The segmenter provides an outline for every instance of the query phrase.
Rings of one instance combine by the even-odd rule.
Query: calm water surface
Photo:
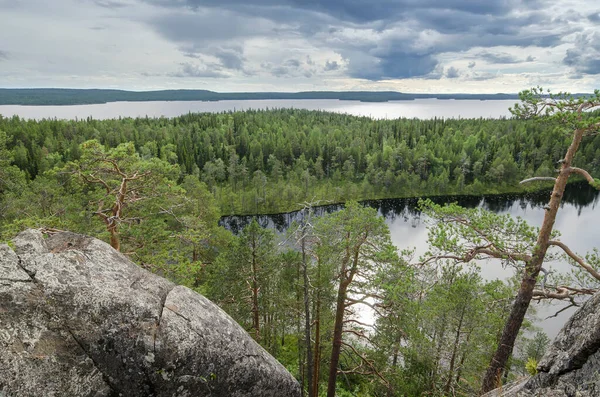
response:
[[[600,246],[600,235],[597,228],[600,223],[600,212],[599,207],[600,193],[586,184],[574,184],[568,186],[554,227],[561,232],[561,240],[571,247],[574,251],[582,254]],[[416,258],[427,250],[427,218],[416,210],[417,199],[386,199],[388,200],[367,201],[365,204],[377,209],[379,214],[385,218],[390,230],[392,240],[399,249],[416,248]],[[432,199],[440,204],[454,202],[469,208],[480,207],[498,213],[521,217],[534,226],[540,227],[544,216],[544,208],[550,198],[550,190],[533,194],[484,196],[480,197],[466,196],[437,197]],[[222,217],[221,224],[236,233],[254,218],[264,227],[269,227],[283,233],[294,220],[299,220],[301,215],[298,211],[285,214],[249,216],[238,216]],[[505,269],[493,261],[480,263],[483,277],[490,280],[498,278],[505,279],[513,274],[513,270],[509,268]],[[569,309],[558,317],[542,321],[538,323],[550,337],[554,337],[575,309]],[[552,305],[535,305],[538,309],[538,315],[542,319],[552,315],[565,305],[559,302]],[[571,266],[566,263],[557,261],[545,265],[546,269],[551,268],[558,272],[568,272]],[[339,205],[319,207],[315,214],[321,215],[341,209]]]
[[[62,119],[83,119],[90,117],[101,120],[123,117],[173,117],[192,112],[219,112],[240,110],[255,110],[279,108],[291,108],[329,111],[360,116],[366,116],[381,119],[388,119],[404,117],[426,119],[435,117],[442,118],[497,118],[511,115],[507,109],[516,102],[512,100],[492,100],[488,101],[470,100],[451,100],[421,99],[423,100],[380,102],[375,103],[354,101],[326,100],[237,100],[208,102],[200,101],[166,101],[144,102],[114,102],[103,104],[64,106],[34,106],[4,105],[0,106],[0,114],[6,117],[17,116],[29,119],[55,118]]]

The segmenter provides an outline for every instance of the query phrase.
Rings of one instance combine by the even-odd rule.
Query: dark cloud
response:
[[[592,22],[600,22],[600,12],[596,12],[598,13],[594,13],[587,16],[588,20]]]
[[[190,78],[225,78],[229,76],[223,73],[219,69],[204,65],[203,66],[185,62],[180,64],[181,68],[178,72],[171,74],[175,77]]]
[[[493,79],[497,76],[495,74],[489,73],[485,72],[487,73],[475,73],[468,77],[472,80],[477,81],[483,81]]]
[[[451,67],[447,69],[446,73],[446,77],[450,79],[458,78],[460,75],[459,71],[458,69],[454,67]]]
[[[310,11],[325,14],[337,19],[358,23],[368,23],[376,21],[397,21],[403,17],[407,10],[419,10],[428,11],[442,8],[477,15],[505,15],[517,6],[523,9],[535,9],[542,1],[534,0],[494,0],[482,1],[460,0],[446,0],[441,8],[439,0],[302,0],[187,0],[176,2],[165,0],[146,0],[155,4],[160,4],[168,6],[179,5],[184,5],[191,8],[210,7],[226,8],[230,9],[235,8],[246,12],[248,8],[256,10],[253,12],[262,12],[261,8],[284,8]]]
[[[530,55],[525,59],[525,62],[533,62],[537,59],[536,58]]]
[[[494,53],[487,51],[482,51],[477,54],[477,58],[482,59],[489,63],[496,64],[511,64],[523,62],[520,59],[512,55],[505,53]]]
[[[585,34],[581,34],[577,37],[574,48],[568,50],[566,56],[563,60],[564,64],[572,67],[577,75],[586,74],[595,75],[600,74],[600,35],[597,31]]]
[[[284,64],[285,66],[293,68],[299,68],[301,64],[301,61],[297,59],[290,59],[284,62]]]
[[[398,52],[392,51],[386,54],[382,54],[377,57],[372,67],[365,68],[356,63],[350,62],[349,74],[352,77],[376,81],[388,79],[395,79],[419,77],[423,77],[433,73],[438,65],[438,61],[428,54],[421,55],[404,52]]]
[[[107,0],[93,0],[93,2],[97,5],[105,8],[114,9],[118,9],[123,8],[128,6],[124,3],[119,1]]]
[[[286,67],[281,65],[270,69],[272,70],[271,71],[271,74],[276,77],[286,77],[290,75],[290,69]]]
[[[200,48],[212,44],[216,41],[253,37],[272,33],[272,29],[263,28],[253,20],[244,17],[238,14],[230,12],[226,10],[216,10],[212,9],[199,12],[166,12],[148,22],[162,35],[166,38],[175,42],[182,43],[190,43],[196,48]]]
[[[470,69],[474,68],[476,66],[476,62],[475,61],[471,61],[470,63],[469,61],[468,68]]]
[[[337,61],[326,61],[325,67],[324,70],[327,71],[332,71],[339,70],[340,68],[340,66]]]
[[[193,57],[200,53],[217,57],[224,68],[234,70],[244,70],[244,57],[240,51],[211,52],[210,48],[228,43],[241,43],[252,37],[304,38],[316,47],[336,52],[347,60],[345,69],[349,76],[376,81],[387,79],[410,78],[441,78],[445,74],[436,72],[439,66],[438,55],[444,53],[466,51],[476,47],[487,48],[499,46],[526,47],[530,46],[553,47],[561,43],[566,34],[574,31],[575,27],[565,23],[550,23],[556,18],[545,11],[549,0],[445,0],[441,6],[439,0],[178,0],[143,0],[165,8],[165,13],[149,22],[159,33],[169,40],[182,44],[182,53]],[[306,67],[301,70],[299,61],[295,64],[281,64],[270,67],[271,74],[279,77],[297,74],[312,75],[317,71]],[[492,64],[510,64],[524,62],[511,54],[482,51],[480,58]],[[365,30],[365,40],[358,40],[344,32],[348,30],[359,31]],[[431,37],[435,37],[426,48],[422,48],[423,36],[427,32],[432,32]],[[332,63],[325,65],[324,71],[336,70],[340,65]]]
[[[7,52],[5,51],[0,50],[0,61],[7,60],[9,59],[9,56]]]
[[[234,48],[219,48],[212,52],[212,55],[219,59],[219,60],[223,66],[228,69],[239,70],[243,70],[244,63],[245,59],[243,55],[243,51],[241,47],[236,47]]]
[[[313,61],[309,58],[307,58],[305,63],[299,59],[292,58],[286,60],[280,64],[274,65],[269,62],[261,64],[261,68],[275,77],[280,78],[285,77],[289,78],[296,77],[304,77],[309,78],[316,74],[316,69]]]

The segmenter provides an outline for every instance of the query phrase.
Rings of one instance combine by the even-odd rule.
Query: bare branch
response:
[[[524,184],[537,181],[545,181],[556,182],[556,178],[552,177],[533,177],[521,181],[520,184]]]
[[[574,167],[570,167],[566,170],[570,173],[575,173],[579,174],[585,178],[590,184],[595,184],[594,178],[585,170],[580,168]]]
[[[351,349],[365,364],[369,366],[374,373],[387,385],[389,384],[387,380],[380,374],[374,366],[372,360],[369,360],[358,352],[353,346],[347,343],[342,341],[342,345],[343,345]]]
[[[571,302],[568,306],[567,306],[563,308],[558,311],[553,315],[546,317],[545,320],[556,317],[561,313],[567,310],[572,307],[579,307],[578,303],[577,305],[572,299]]]

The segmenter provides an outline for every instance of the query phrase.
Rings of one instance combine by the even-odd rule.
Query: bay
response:
[[[561,232],[561,240],[580,255],[600,246],[597,230],[600,223],[600,211],[598,207],[600,200],[600,193],[585,183],[568,184],[554,228]],[[364,204],[376,209],[385,219],[390,231],[393,243],[400,249],[415,248],[415,259],[427,251],[427,218],[417,210],[417,197],[408,199],[391,199],[367,201]],[[433,201],[440,204],[455,202],[467,208],[483,208],[499,214],[509,214],[514,217],[521,217],[531,225],[540,227],[544,216],[544,206],[549,202],[550,190],[545,190],[540,192],[516,195],[462,196],[448,196],[432,197]],[[284,233],[293,221],[300,221],[301,213],[296,211],[283,214],[244,216],[229,216],[221,218],[221,224],[236,234],[255,218],[261,226],[275,229],[280,233]],[[533,303],[533,307],[537,309],[540,320],[536,323],[553,339],[565,322],[576,309],[570,308],[556,317],[547,318],[568,304],[555,301],[550,304]],[[482,276],[488,280],[509,278],[515,270],[509,268],[502,268],[498,261],[480,262]],[[565,262],[556,261],[545,265],[546,269],[558,272],[569,272],[571,265]],[[331,205],[315,208],[315,214],[319,216],[342,209],[342,205]]]
[[[418,99],[409,101],[371,102],[333,100],[234,100],[207,102],[203,101],[160,101],[138,102],[114,102],[102,104],[59,106],[36,106],[4,105],[0,106],[0,115],[7,117],[17,116],[27,119],[84,119],[91,117],[97,120],[132,117],[175,117],[192,112],[220,112],[282,108],[290,108],[327,111],[379,119],[408,118],[428,119],[433,118],[497,118],[510,116],[508,108],[516,102],[512,100],[456,100]]]

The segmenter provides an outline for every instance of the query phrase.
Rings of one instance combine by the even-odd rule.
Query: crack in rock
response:
[[[25,272],[30,278],[32,282],[37,283],[38,283],[38,281],[35,277],[36,272],[32,271],[31,271],[25,267],[22,263],[22,259],[20,255],[16,254],[18,260],[17,262],[17,266]]]
[[[86,356],[91,360],[94,365],[94,368],[101,374],[104,381],[107,386],[108,386],[112,393],[118,393],[117,388],[111,383],[110,376],[106,374],[101,370],[99,365],[96,361],[91,355],[85,347],[83,343],[76,337],[70,328],[65,327],[66,330],[70,335]]]
[[[168,295],[177,287],[177,285],[173,285],[164,295],[161,300],[161,304],[160,311],[158,319],[156,323],[156,327],[153,334],[153,353],[156,354],[156,343],[157,335],[162,319],[165,307],[166,300],[168,299]]]
[[[0,281],[15,282],[24,282],[28,283],[33,282],[35,281],[30,278],[31,279],[20,279],[8,278],[4,278],[0,277]]]

